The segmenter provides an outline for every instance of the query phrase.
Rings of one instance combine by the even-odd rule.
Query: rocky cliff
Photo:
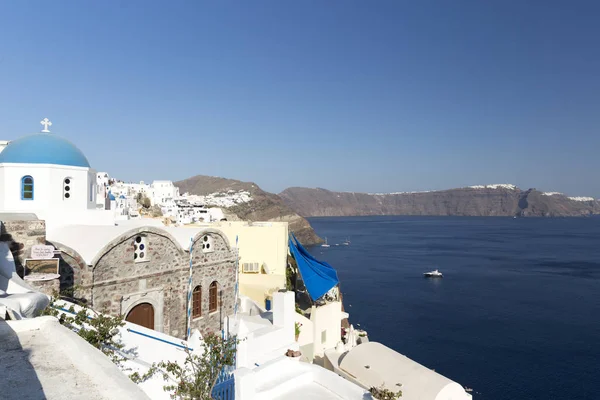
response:
[[[316,234],[307,220],[299,215],[288,207],[279,196],[263,191],[256,183],[199,175],[173,183],[180,189],[180,193],[187,193],[204,196],[230,192],[235,193],[248,192],[252,200],[237,203],[228,207],[222,207],[228,219],[232,219],[230,215],[234,215],[239,219],[251,221],[287,221],[291,232],[295,234],[302,244],[309,245],[323,242]]]
[[[559,193],[544,193],[534,189],[522,190],[515,186],[507,185],[488,185],[438,191],[405,193],[377,194],[338,192],[333,192],[325,189],[289,188],[278,194],[289,207],[304,217],[319,216],[407,215],[464,216],[545,216],[551,217],[572,216],[586,216],[600,213],[600,202],[591,198],[581,198],[569,197]]]

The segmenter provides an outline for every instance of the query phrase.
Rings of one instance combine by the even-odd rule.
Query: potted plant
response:
[[[302,324],[298,322],[295,322],[295,340],[298,341],[300,335]]]
[[[295,351],[289,348],[285,354],[285,355],[295,361],[299,361],[302,354],[300,351]]]

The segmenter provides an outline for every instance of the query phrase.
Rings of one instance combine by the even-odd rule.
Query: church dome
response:
[[[49,164],[73,166],[90,168],[90,164],[85,156],[77,147],[67,140],[52,134],[42,133],[23,137],[10,142],[0,154],[0,163],[43,164]]]

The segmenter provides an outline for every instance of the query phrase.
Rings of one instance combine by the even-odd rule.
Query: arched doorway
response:
[[[129,312],[126,317],[126,321],[143,326],[150,329],[154,329],[154,309],[152,305],[148,303],[141,303],[132,308]]]

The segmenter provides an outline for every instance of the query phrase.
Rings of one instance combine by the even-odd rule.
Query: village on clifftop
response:
[[[0,141],[0,205],[0,362],[4,367],[4,398],[169,399],[172,392],[163,388],[175,379],[158,373],[140,381],[130,379],[133,373],[142,376],[160,362],[174,362],[186,370],[188,354],[204,354],[206,337],[236,338],[233,364],[219,372],[218,382],[210,387],[212,398],[245,400],[290,399],[378,399],[382,392],[400,394],[402,399],[437,400],[463,400],[472,399],[463,386],[377,342],[368,340],[367,332],[355,329],[342,305],[336,268],[313,257],[291,233],[286,222],[238,220],[228,214],[227,208],[253,200],[248,191],[228,191],[201,196],[183,193],[170,181],[125,183],[93,168],[83,153],[72,143],[50,131],[52,123],[46,118],[41,132],[10,141]],[[87,318],[124,317],[124,324],[117,328],[118,353],[123,361],[116,363],[58,320],[88,308],[94,312]],[[56,311],[56,316],[46,315],[49,307]],[[62,294],[60,300],[51,297]]]

